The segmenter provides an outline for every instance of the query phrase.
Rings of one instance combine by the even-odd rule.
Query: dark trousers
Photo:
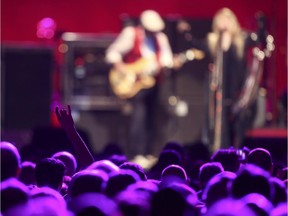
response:
[[[147,154],[151,154],[155,139],[156,133],[156,127],[155,129],[156,121],[156,113],[158,104],[157,100],[158,96],[158,86],[155,86],[149,89],[143,89],[136,95],[130,100],[132,107],[132,112],[130,118],[129,135],[128,133],[129,139],[129,152],[128,154],[132,157],[138,154],[146,155]]]

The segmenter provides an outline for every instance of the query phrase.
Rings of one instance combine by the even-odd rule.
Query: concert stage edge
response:
[[[254,129],[247,131],[246,136],[244,143],[244,145],[248,147],[249,149],[260,148],[258,147],[267,149],[271,153],[273,160],[274,163],[283,163],[287,165],[287,128],[259,128],[255,129]]]

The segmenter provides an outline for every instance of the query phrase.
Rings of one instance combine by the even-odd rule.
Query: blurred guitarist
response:
[[[144,155],[152,153],[152,147],[154,143],[154,139],[156,134],[155,122],[158,97],[158,84],[161,73],[164,69],[170,69],[173,65],[173,56],[167,36],[162,32],[165,27],[165,23],[157,12],[150,10],[145,10],[140,14],[139,24],[135,26],[131,25],[124,27],[116,39],[108,48],[106,52],[106,58],[107,62],[113,65],[110,77],[111,86],[116,95],[121,98],[129,100],[132,106],[130,127],[129,134],[129,150],[128,155],[131,157],[140,154]]]

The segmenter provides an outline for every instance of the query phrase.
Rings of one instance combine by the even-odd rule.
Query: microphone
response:
[[[267,26],[266,17],[263,12],[262,13],[261,11],[256,13],[257,25],[258,29],[257,27],[257,41],[259,44],[260,45],[265,47],[266,45],[267,30]]]

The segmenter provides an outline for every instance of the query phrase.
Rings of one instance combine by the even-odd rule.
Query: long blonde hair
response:
[[[241,28],[240,24],[236,16],[233,11],[228,8],[223,8],[219,10],[218,10],[214,16],[212,23],[212,31],[214,32],[209,33],[207,38],[208,42],[208,46],[212,56],[216,56],[216,53],[217,45],[220,35],[221,29],[219,25],[225,18],[229,19],[230,25],[226,30],[231,34],[232,38],[232,44],[236,45],[237,55],[240,59],[241,58],[243,57],[244,49],[244,33]]]

